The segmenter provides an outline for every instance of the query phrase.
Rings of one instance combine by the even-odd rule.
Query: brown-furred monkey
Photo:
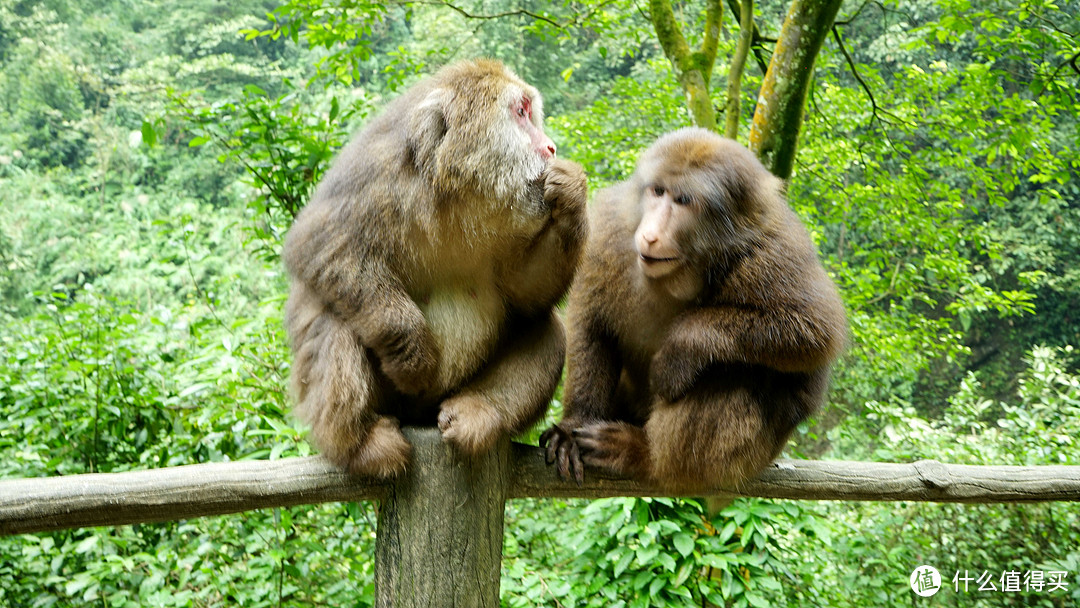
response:
[[[468,456],[486,451],[501,435],[521,433],[542,417],[559,378],[565,351],[564,329],[552,309],[568,288],[585,242],[586,179],[579,165],[555,158],[555,146],[542,130],[542,101],[539,92],[496,61],[480,60],[451,64],[413,86],[370,123],[342,151],[287,235],[284,256],[292,281],[285,318],[294,354],[291,383],[298,414],[311,425],[314,442],[328,459],[354,473],[388,477],[404,471],[412,451],[398,424],[439,425],[445,439]]]
[[[651,483],[669,492],[688,494],[735,485],[757,473],[777,456],[794,428],[823,404],[830,366],[846,344],[846,317],[837,291],[820,264],[808,233],[784,200],[781,185],[744,146],[703,129],[687,128],[665,135],[644,152],[631,179],[598,193],[590,213],[591,234],[570,295],[567,320],[568,358],[563,421],[545,432],[540,441],[562,477],[583,480],[582,463]]]

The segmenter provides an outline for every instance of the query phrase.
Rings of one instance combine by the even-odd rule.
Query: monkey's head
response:
[[[556,146],[543,132],[543,103],[539,92],[497,61],[481,60],[454,63],[443,68],[430,79],[409,123],[408,139],[416,157],[416,165],[428,173],[438,191],[445,192],[473,192],[503,201],[512,200],[525,191],[525,187],[539,179],[549,161],[555,156]]]
[[[684,128],[663,136],[642,154],[631,182],[639,195],[639,220],[633,237],[640,270],[649,279],[665,279],[688,273],[702,279],[762,235],[771,212],[782,199],[780,194],[781,182],[769,173],[751,152],[736,142],[701,128]]]

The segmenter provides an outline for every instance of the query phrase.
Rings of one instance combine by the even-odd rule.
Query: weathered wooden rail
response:
[[[142,471],[0,481],[0,536],[77,527],[115,525],[185,519],[280,506],[372,499],[380,501],[376,547],[376,606],[387,607],[497,607],[505,500],[526,497],[568,497],[655,496],[661,493],[631,481],[589,474],[583,486],[558,479],[539,448],[504,442],[483,458],[466,460],[443,442],[437,429],[404,429],[415,450],[410,472],[387,485],[346,475],[319,457],[193,465]],[[718,488],[715,495],[814,500],[991,503],[1080,501],[1080,466],[1048,466],[1026,467],[951,465],[928,460],[907,464],[781,460],[735,491]]]

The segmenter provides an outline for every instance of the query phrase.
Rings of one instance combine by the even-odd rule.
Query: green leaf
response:
[[[625,552],[616,563],[614,567],[614,576],[618,577],[625,571],[632,561],[635,555],[635,553],[631,551],[625,551]]]
[[[694,548],[695,542],[695,536],[685,532],[680,532],[673,537],[673,540],[675,547],[684,558],[690,555]]]
[[[157,142],[157,133],[153,126],[153,124],[144,120],[141,124],[141,138],[142,142],[149,147],[154,147]]]
[[[88,552],[96,546],[98,542],[98,538],[95,534],[95,536],[91,536],[84,539],[77,545],[75,552],[79,554],[83,554]]]
[[[674,572],[676,568],[676,563],[674,559],[671,555],[664,553],[658,554],[657,560],[666,570],[670,572]]]
[[[764,598],[748,591],[744,596],[749,604],[757,608],[771,608],[771,604]]]
[[[667,579],[660,577],[655,577],[652,581],[649,586],[649,590],[648,595],[652,597],[656,596],[660,589],[662,589],[667,584]]]

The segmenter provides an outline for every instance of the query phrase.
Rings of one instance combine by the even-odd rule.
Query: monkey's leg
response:
[[[502,434],[515,435],[523,432],[542,418],[560,377],[565,349],[565,338],[561,322],[553,312],[540,318],[512,323],[503,344],[480,374],[453,396],[441,403],[438,423],[445,439],[453,443],[464,453],[475,454],[487,451]]]
[[[787,435],[776,431],[763,416],[763,407],[746,388],[736,388],[717,392],[697,389],[675,404],[660,400],[655,404],[645,427],[649,448],[652,480],[661,487],[682,493],[698,492],[721,487],[732,487],[755,475],[777,456]]]
[[[299,417],[312,425],[311,434],[314,442],[327,459],[353,473],[387,477],[402,473],[409,460],[411,447],[399,430],[397,420],[376,414],[380,397],[372,363],[356,335],[339,319],[304,294],[295,292],[290,299],[287,322],[293,340],[294,360],[291,381]]]

